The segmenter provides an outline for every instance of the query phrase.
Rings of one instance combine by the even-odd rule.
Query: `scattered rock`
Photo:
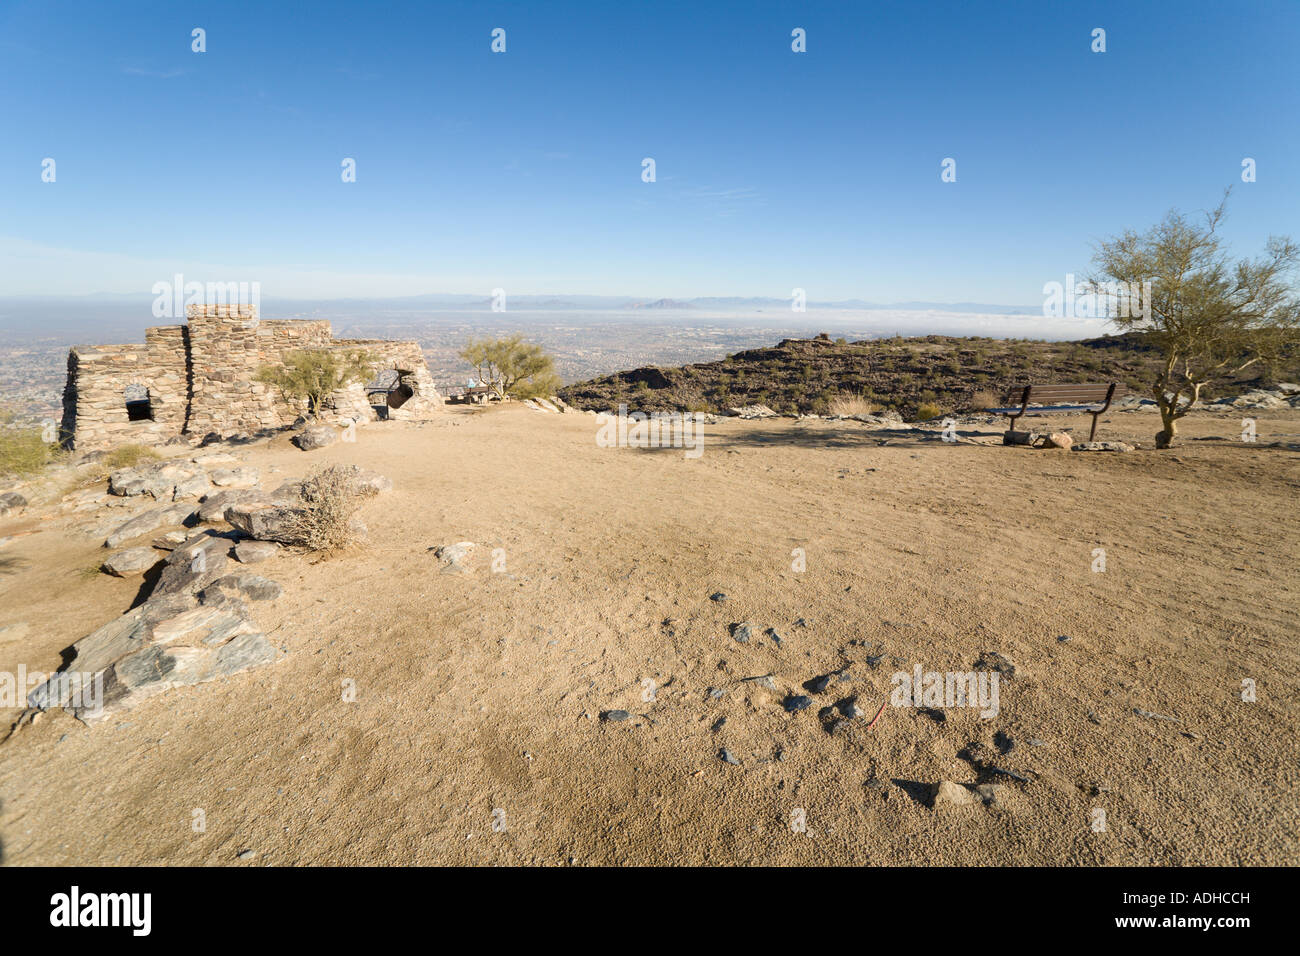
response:
[[[725,603],[728,599],[728,595],[720,591],[710,595],[710,600],[711,600],[717,603]]]
[[[254,487],[258,484],[260,477],[258,469],[247,466],[233,468],[213,470],[210,474],[211,483],[220,488],[245,489]]]
[[[318,423],[313,425],[309,425],[291,439],[292,443],[301,450],[308,451],[326,447],[339,439],[339,432],[331,426]]]
[[[744,419],[763,419],[777,417],[777,413],[765,405],[761,404],[756,404],[729,408],[726,412],[727,415]]]
[[[789,695],[783,702],[784,709],[789,713],[795,713],[808,708],[813,705],[813,700],[809,697],[802,695]]]
[[[1042,437],[1039,433],[1024,431],[1008,430],[1003,435],[1003,445],[1014,445],[1031,446]]]
[[[275,659],[275,649],[247,617],[243,604],[234,601],[219,607],[192,607],[192,596],[174,594],[164,598],[153,598],[76,642],[65,670],[87,677],[102,676],[102,697],[98,702],[80,693],[81,685],[59,673],[30,693],[28,705],[43,710],[61,706],[89,724],[167,689],[205,682],[269,663]]]
[[[724,748],[719,751],[719,758],[721,761],[730,765],[739,765],[740,761],[725,748]]]
[[[1159,714],[1138,708],[1134,708],[1134,713],[1145,718],[1177,723],[1181,721],[1177,718]]]
[[[240,597],[255,601],[276,600],[282,596],[283,588],[279,583],[259,575],[247,574],[232,574],[219,578],[208,585],[199,593],[199,600],[204,604],[213,604],[232,596]]]
[[[1120,441],[1093,441],[1091,442],[1083,442],[1077,443],[1072,446],[1072,451],[1101,451],[1130,452],[1134,450],[1133,446],[1127,443]]]
[[[600,716],[602,721],[611,722],[620,722],[628,720],[631,715],[626,710],[610,710],[602,712]]]
[[[169,499],[194,493],[196,489],[204,489],[208,487],[207,477],[200,467],[170,462],[161,462],[153,464],[118,470],[112,473],[109,480],[109,494],[116,496],[132,496],[148,494],[157,499]]]
[[[784,638],[779,634],[775,628],[769,627],[764,632],[767,637],[769,637],[778,648],[782,647],[784,643]]]
[[[249,860],[256,857],[256,851],[250,849],[246,849],[237,854],[237,859],[242,860]]]
[[[932,804],[936,809],[946,806],[957,806],[968,805],[974,802],[974,797],[967,788],[950,781],[944,780],[932,786]]]
[[[752,625],[748,622],[741,622],[739,623],[732,623],[729,628],[731,636],[739,643],[748,643],[752,636]]]
[[[462,541],[451,545],[436,547],[435,556],[444,566],[446,571],[468,572],[470,559],[477,546],[474,542]]]
[[[269,541],[243,540],[236,544],[234,550],[234,556],[241,563],[245,564],[261,562],[270,558],[280,551],[280,545]]]
[[[142,572],[156,564],[161,560],[159,553],[151,547],[135,547],[114,553],[103,562],[102,569],[110,574],[120,577],[124,577],[130,574]]]
[[[103,547],[113,548],[127,541],[153,531],[160,527],[176,524],[183,524],[194,516],[195,509],[187,504],[177,504],[152,509],[129,520],[118,527],[104,540]]]
[[[1043,448],[1069,449],[1073,443],[1072,437],[1067,432],[1054,432],[1044,437]]]
[[[228,555],[231,545],[231,539],[204,532],[192,536],[172,551],[165,561],[163,571],[151,594],[151,598],[164,595],[186,593],[196,591],[222,576],[229,562]]]
[[[246,536],[263,541],[276,541],[288,544],[294,543],[298,536],[295,527],[301,509],[252,502],[232,505],[227,508],[224,515],[227,523]]]
[[[224,519],[226,510],[236,504],[248,505],[258,504],[267,505],[275,503],[265,493],[252,489],[227,489],[206,496],[201,500],[198,511],[198,518],[201,522],[210,523]]]
[[[802,686],[810,692],[819,694],[825,692],[835,675],[832,673],[816,677],[804,682]]]
[[[189,539],[189,532],[177,530],[168,532],[157,538],[152,541],[152,547],[160,550],[171,551],[184,542]]]

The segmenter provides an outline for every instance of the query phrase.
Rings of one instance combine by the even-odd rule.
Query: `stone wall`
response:
[[[188,376],[186,330],[182,325],[148,329],[145,345],[99,346],[78,346],[69,351],[68,378],[64,393],[62,431],[69,444],[80,449],[96,449],[129,442],[155,445],[181,433],[185,425],[188,406]],[[128,416],[126,389],[132,385],[147,388],[151,420],[131,421]]]
[[[225,437],[288,426],[306,410],[304,403],[285,400],[274,387],[254,381],[260,367],[282,363],[286,354],[299,349],[362,349],[376,355],[376,369],[397,369],[409,398],[398,408],[388,409],[388,418],[415,419],[435,414],[442,404],[417,343],[386,340],[335,340],[325,320],[259,320],[254,306],[188,306],[187,324],[146,329],[145,345],[75,347],[69,352],[67,385],[64,394],[63,428],[66,444],[79,450],[94,450],[128,442],[157,444],[179,437],[196,442],[213,433]],[[334,394],[320,417],[338,424],[371,422],[376,417],[363,382]],[[148,389],[150,420],[130,421],[125,390],[133,385]]]

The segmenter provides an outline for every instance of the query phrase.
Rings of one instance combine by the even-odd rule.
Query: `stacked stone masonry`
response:
[[[323,349],[364,350],[377,358],[373,368],[397,386],[389,395],[368,390],[369,379],[336,392],[320,411],[320,417],[336,425],[363,424],[379,418],[418,420],[436,413],[442,403],[417,342],[334,339],[327,320],[259,320],[254,306],[187,306],[187,324],[146,329],[144,345],[80,346],[70,349],[63,403],[62,431],[66,445],[81,451],[105,449],[126,442],[154,445],[180,438],[196,443],[213,432],[224,438],[288,426],[307,410],[304,402],[285,400],[274,386],[254,381],[261,366],[282,364],[290,351]],[[147,404],[138,401],[128,405],[129,386],[147,390]]]

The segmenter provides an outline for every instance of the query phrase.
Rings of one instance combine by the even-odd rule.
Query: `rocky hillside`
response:
[[[883,409],[896,410],[911,420],[922,403],[931,403],[946,412],[966,411],[1002,400],[1011,388],[1033,381],[1061,383],[1118,381],[1118,394],[1148,395],[1158,354],[1138,333],[1070,342],[1011,341],[977,337],[932,336],[849,342],[823,335],[807,340],[787,339],[774,346],[740,352],[719,361],[670,368],[644,367],[564,387],[559,396],[580,409],[604,410],[625,402],[634,409],[722,412],[733,406],[762,404],[782,413],[827,413],[836,397],[858,395]],[[1257,386],[1300,379],[1300,354],[1295,354],[1284,368],[1269,373],[1253,369],[1204,398]]]

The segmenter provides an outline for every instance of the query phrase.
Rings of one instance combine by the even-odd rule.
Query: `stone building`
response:
[[[305,403],[285,400],[273,386],[254,381],[260,366],[280,364],[289,351],[327,349],[364,350],[376,356],[373,378],[336,392],[319,412],[321,418],[334,424],[363,423],[379,418],[422,419],[437,412],[442,403],[417,342],[334,338],[327,320],[259,320],[255,306],[188,306],[186,324],[148,328],[142,345],[77,346],[70,350],[64,395],[62,430],[66,446],[80,450],[96,450],[123,443],[160,444],[179,437],[196,443],[213,432],[223,438],[291,425],[305,410]]]

